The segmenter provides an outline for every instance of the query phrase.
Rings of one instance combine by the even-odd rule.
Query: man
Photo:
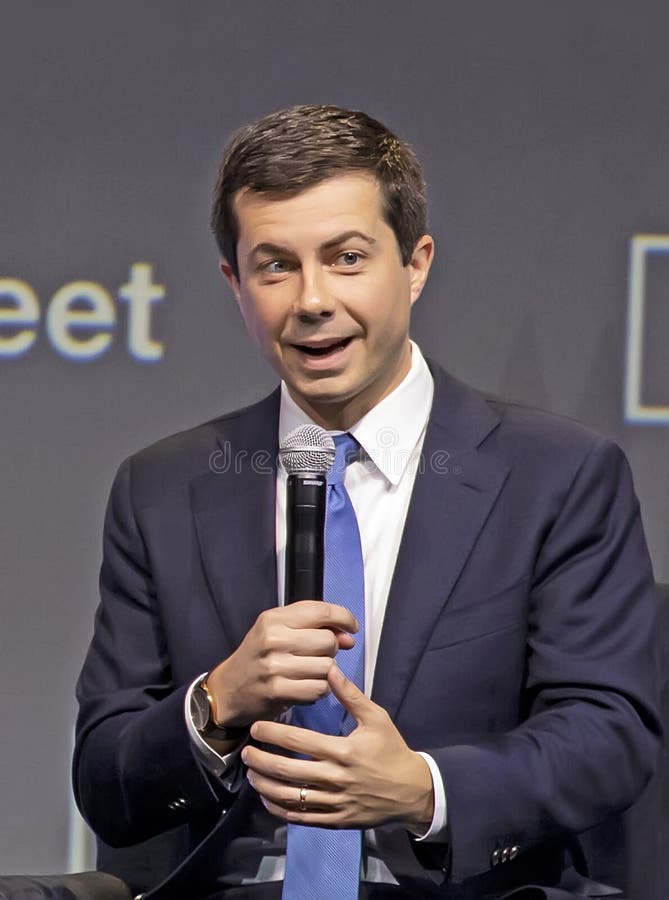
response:
[[[83,813],[105,842],[128,845],[184,824],[188,829],[186,861],[151,897],[278,897],[291,898],[358,895],[381,897],[499,897],[533,883],[546,888],[533,896],[560,897],[574,835],[634,801],[650,775],[660,730],[653,704],[651,572],[627,464],[617,447],[572,422],[479,395],[425,360],[409,338],[410,311],[427,279],[435,245],[426,231],[423,179],[411,149],[365,114],[316,105],[282,110],[239,132],[226,152],[215,194],[213,226],[222,254],[221,269],[230,284],[250,334],[283,381],[280,388],[262,402],[150,447],[124,463],[114,483],[106,522],[101,601],[95,633],[77,690],[81,706],[74,765],[75,789]],[[356,455],[342,476],[358,536],[346,545],[362,557],[365,602],[354,615],[350,593],[283,605],[286,475],[274,462],[286,433],[307,422],[352,441]],[[357,727],[337,734],[309,724],[322,703],[338,706]],[[346,678],[341,670],[364,643],[364,685]],[[351,836],[348,849],[330,850],[336,834]],[[572,888],[581,896],[591,888],[582,880]],[[354,865],[353,889],[344,883]]]

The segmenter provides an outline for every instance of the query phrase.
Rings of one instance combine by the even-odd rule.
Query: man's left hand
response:
[[[423,758],[408,747],[385,710],[367,697],[334,665],[328,676],[331,691],[358,724],[348,736],[331,736],[277,722],[259,721],[252,726],[251,735],[256,741],[311,758],[301,759],[275,754],[250,744],[243,749],[242,758],[248,769],[248,778],[270,813],[291,823],[332,828],[365,828],[396,820],[418,832],[427,831],[432,820],[434,803],[432,779],[428,765]]]

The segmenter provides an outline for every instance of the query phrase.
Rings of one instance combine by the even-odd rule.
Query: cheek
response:
[[[247,330],[259,343],[264,345],[270,342],[280,334],[284,322],[278,310],[274,305],[256,297],[245,297],[240,302],[240,308]]]
[[[374,332],[376,341],[382,347],[387,346],[388,342],[395,343],[399,338],[403,339],[407,332],[410,319],[410,303],[408,295],[398,293],[396,285],[391,285],[384,294],[377,294],[376,302],[369,312],[369,320],[370,332]]]

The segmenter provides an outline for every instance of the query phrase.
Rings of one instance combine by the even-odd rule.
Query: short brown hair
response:
[[[328,178],[353,171],[369,172],[376,177],[382,192],[385,219],[396,236],[403,265],[407,266],[419,237],[426,231],[425,184],[420,165],[412,148],[367,114],[330,105],[302,105],[279,110],[239,130],[233,137],[225,151],[214,193],[211,226],[221,253],[238,278],[237,246],[239,235],[233,204],[236,193],[243,188],[277,197],[290,197]]]

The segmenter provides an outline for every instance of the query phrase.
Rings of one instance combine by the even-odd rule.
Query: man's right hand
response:
[[[259,719],[273,719],[294,704],[307,704],[329,694],[328,675],[338,649],[351,649],[356,644],[352,635],[358,631],[358,623],[350,611],[341,606],[321,601],[306,600],[262,612],[236,651],[211,672],[206,682],[215,699],[217,723],[233,727],[248,725]]]

